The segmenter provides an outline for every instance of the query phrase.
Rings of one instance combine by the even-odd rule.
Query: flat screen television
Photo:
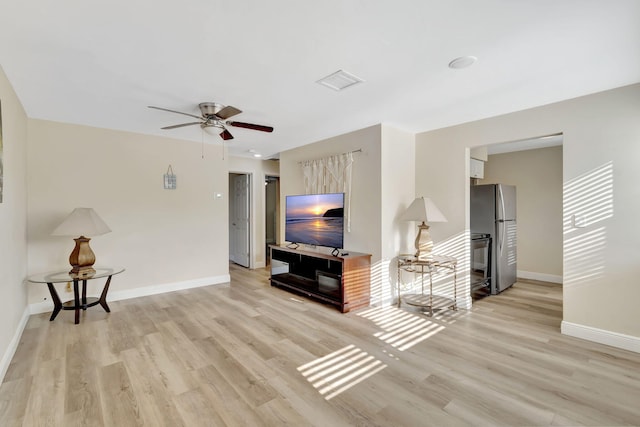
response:
[[[302,195],[294,195],[286,196],[286,209],[285,240],[294,244],[303,244],[328,247],[336,249],[343,248],[344,228],[344,193],[328,193],[326,194]]]

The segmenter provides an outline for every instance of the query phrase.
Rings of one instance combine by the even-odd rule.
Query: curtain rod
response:
[[[364,151],[360,148],[357,149],[352,151],[341,153],[342,154],[351,154]],[[320,160],[318,159],[313,159],[311,160],[299,161],[296,163],[301,164],[307,161]],[[328,157],[330,157],[329,155]]]

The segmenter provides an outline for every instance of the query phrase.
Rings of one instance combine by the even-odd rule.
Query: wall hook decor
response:
[[[169,166],[166,174],[164,174],[164,189],[176,189],[176,176],[173,172],[172,167],[170,164]]]

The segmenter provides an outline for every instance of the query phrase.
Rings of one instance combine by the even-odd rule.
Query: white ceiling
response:
[[[640,82],[640,1],[636,0],[393,0],[311,0],[180,0],[96,0],[0,0],[0,63],[20,98],[29,117],[199,141],[204,137],[198,126],[162,131],[159,127],[190,121],[188,117],[145,108],[151,105],[197,114],[197,103],[211,100],[244,110],[235,120],[274,126],[272,134],[230,127],[235,138],[229,145],[232,155],[246,155],[251,148],[269,157],[287,149],[382,122],[415,133],[506,113],[630,84]],[[366,81],[339,93],[317,84],[317,80],[341,68]],[[470,68],[454,71],[446,66],[453,58],[474,54],[479,60]],[[222,143],[220,137],[204,134],[205,142]]]

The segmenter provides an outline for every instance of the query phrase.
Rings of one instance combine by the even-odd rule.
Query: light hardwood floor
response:
[[[336,309],[269,286],[265,270],[251,271],[231,266],[232,283],[110,303],[111,315],[94,306],[82,314],[81,324],[73,325],[73,312],[62,312],[54,322],[48,322],[49,313],[31,317],[0,390],[0,426],[211,426],[312,425],[316,426],[599,425],[640,425],[640,355],[560,335],[561,286],[537,282],[520,282],[502,294],[477,301],[472,311],[448,311],[431,319],[415,311],[373,307],[342,315]]]

